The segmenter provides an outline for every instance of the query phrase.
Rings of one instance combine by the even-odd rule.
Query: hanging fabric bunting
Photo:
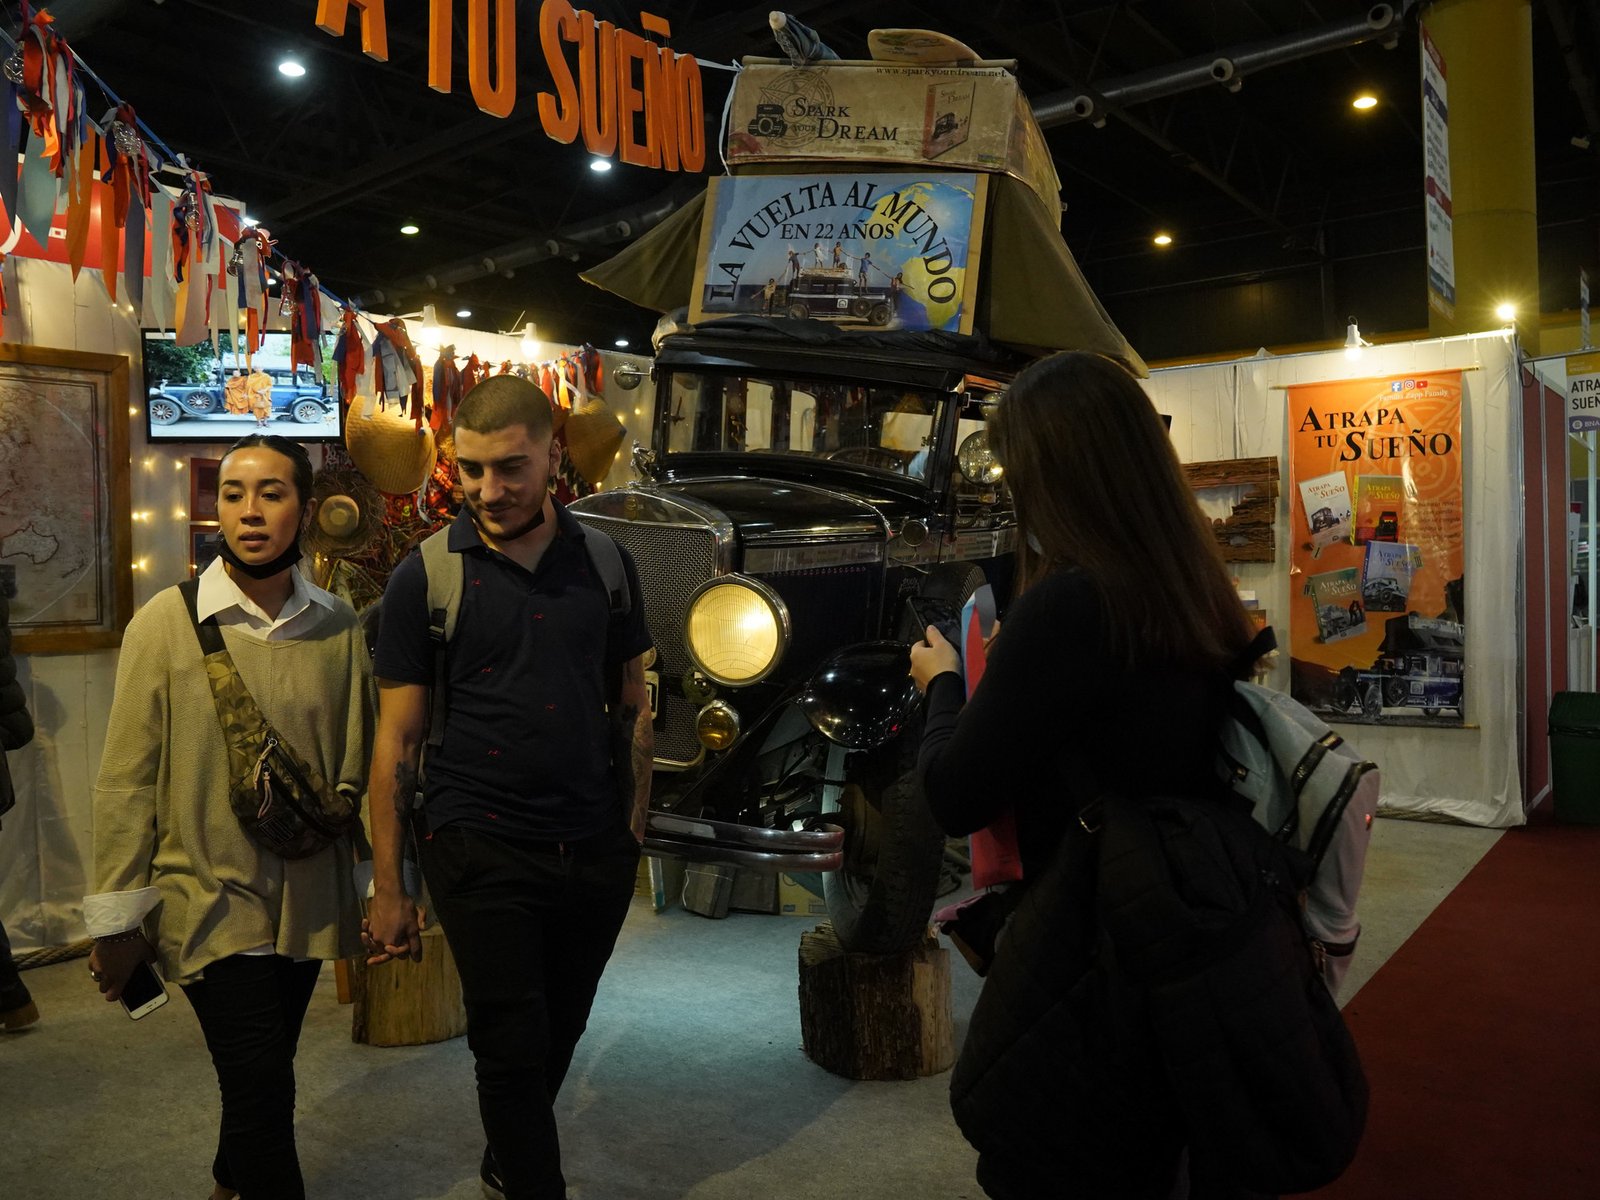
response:
[[[7,311],[7,304],[4,273],[5,257],[0,254],[0,340],[4,340],[5,326],[4,318]]]
[[[68,258],[74,281],[79,276],[87,255],[96,161],[96,138],[91,136],[76,146],[67,180],[68,203],[66,233]]]
[[[295,370],[302,361],[320,373],[322,361],[321,289],[316,276],[296,265],[294,284],[294,306],[290,318],[291,344],[291,367]]]
[[[581,347],[580,358],[584,387],[588,394],[597,396],[601,394],[603,386],[603,364],[599,354],[592,345],[586,343]]]
[[[17,84],[7,76],[0,105],[4,109],[0,114],[0,160],[14,165],[23,151],[23,123]],[[18,173],[14,170],[0,171],[0,205],[5,209],[7,227],[15,226],[17,219]]]
[[[165,330],[175,328],[174,299],[176,290],[171,259],[173,242],[170,233],[173,204],[172,197],[165,187],[157,186],[152,192],[150,239],[151,266],[150,319],[154,327]]]
[[[462,371],[462,380],[463,394],[467,393],[487,376],[487,370],[476,354],[472,354],[468,359]]]

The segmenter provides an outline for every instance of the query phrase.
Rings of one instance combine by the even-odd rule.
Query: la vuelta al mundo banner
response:
[[[712,179],[703,217],[690,318],[695,323],[736,315],[779,316],[817,319],[855,327],[936,330],[967,334],[972,331],[988,177],[980,174],[867,171],[820,175],[719,177]]]
[[[1301,385],[1288,388],[1291,489],[1290,617],[1291,695],[1337,722],[1457,726],[1463,721],[1465,649],[1463,522],[1462,372],[1443,371],[1419,375]]]

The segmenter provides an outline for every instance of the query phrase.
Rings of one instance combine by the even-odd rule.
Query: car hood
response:
[[[826,539],[855,540],[886,537],[885,519],[871,503],[839,492],[809,484],[737,478],[713,478],[675,481],[656,485],[665,494],[686,496],[725,514],[746,542]]]

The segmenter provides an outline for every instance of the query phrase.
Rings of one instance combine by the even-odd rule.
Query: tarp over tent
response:
[[[1033,354],[1072,349],[1098,353],[1121,362],[1141,377],[1149,376],[1145,362],[1117,328],[1085,280],[1070,250],[1033,192],[1023,182],[1006,175],[991,175],[987,222],[974,325],[992,340]],[[640,305],[663,313],[686,307],[691,301],[705,198],[704,191],[628,247],[580,276],[586,281]]]

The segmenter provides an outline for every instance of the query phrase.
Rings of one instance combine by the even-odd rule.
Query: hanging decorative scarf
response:
[[[456,408],[464,397],[462,372],[455,366],[454,345],[442,347],[438,360],[433,364],[432,381],[432,404],[430,412],[430,425],[436,432],[451,421]]]
[[[196,345],[208,338],[211,296],[214,281],[210,273],[216,242],[216,227],[209,197],[210,183],[205,175],[180,163],[186,172],[184,189],[174,207],[170,227],[175,278],[178,284],[176,344],[180,346]]]
[[[592,345],[586,343],[581,348],[579,355],[584,386],[588,394],[596,396],[601,395],[603,384],[603,365],[600,355]]]
[[[365,371],[367,354],[365,339],[360,327],[355,311],[347,305],[342,310],[340,321],[340,331],[333,350],[333,360],[337,369],[338,391],[341,402],[348,407],[358,393],[358,381]]]
[[[486,368],[477,355],[473,353],[468,359],[462,371],[462,385],[463,395],[468,392],[486,377],[488,373]]]
[[[144,142],[137,130],[137,119],[131,106],[123,102],[107,112],[103,121],[105,132],[101,142],[101,227],[102,275],[113,303],[117,298],[119,266],[128,280],[128,297],[138,312],[142,295],[143,263],[143,222],[150,198],[149,164]],[[122,267],[122,258],[137,268]],[[137,231],[130,228],[130,214]]]
[[[382,400],[397,399],[404,403],[409,400],[412,417],[417,427],[421,428],[423,415],[422,365],[400,318],[393,318],[378,327],[373,346],[378,372],[377,388]]]
[[[321,327],[321,301],[320,286],[317,277],[298,264],[294,264],[293,309],[289,312],[291,337],[291,369],[304,362],[319,373],[322,364]],[[290,295],[290,286],[286,275],[285,296]]]
[[[266,228],[258,227],[244,229],[235,252],[239,260],[237,271],[241,286],[241,303],[246,312],[246,351],[248,356],[259,350],[262,344],[267,323],[269,302],[267,265],[274,242]]]

